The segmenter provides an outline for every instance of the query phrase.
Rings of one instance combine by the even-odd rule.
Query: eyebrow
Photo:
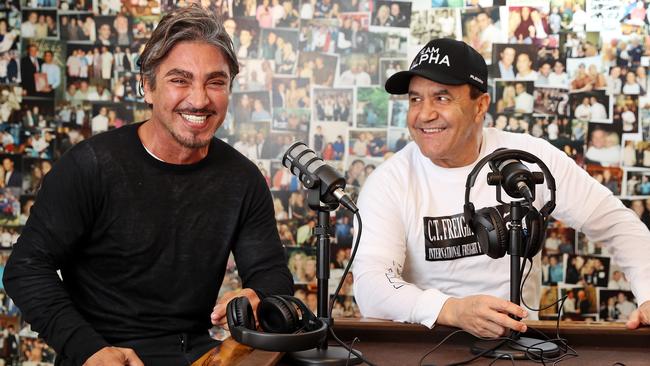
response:
[[[448,89],[441,89],[436,91],[431,94],[433,96],[447,95],[452,96],[452,95]],[[421,96],[422,94],[418,92],[413,90],[409,90],[408,95],[411,96]]]
[[[176,68],[173,68],[166,73],[164,77],[171,76],[179,76],[190,80],[194,79],[194,75],[188,71]],[[230,76],[224,71],[215,71],[208,74],[206,80],[209,80],[215,78],[227,78]]]

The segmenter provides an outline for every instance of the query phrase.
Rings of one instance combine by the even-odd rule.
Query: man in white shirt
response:
[[[49,91],[53,91],[55,89],[60,85],[61,81],[61,72],[60,68],[53,60],[53,53],[50,51],[45,51],[44,56],[44,62],[41,66],[41,70],[47,74],[48,86]]]
[[[624,104],[623,108],[623,112],[621,114],[621,118],[623,126],[622,125],[623,132],[635,132],[634,129],[636,121],[636,116],[634,112],[630,110],[628,106]]]
[[[34,38],[36,35],[36,25],[38,18],[38,14],[35,12],[30,12],[26,21],[21,24],[21,32],[20,36],[23,38]]]
[[[352,61],[350,69],[347,70],[342,73],[339,79],[339,85],[348,85],[367,86],[371,84],[371,79],[368,73],[363,70],[360,66],[358,61]]]
[[[623,292],[619,292],[617,296],[617,301],[616,308],[619,312],[619,320],[626,320],[633,311],[635,311],[636,307],[632,302],[628,300],[627,296]]]
[[[527,53],[520,53],[517,57],[517,61],[516,65],[517,71],[516,79],[521,80],[533,80],[533,81],[537,79],[537,72],[532,69],[532,61],[530,57]]]
[[[431,327],[437,324],[459,327],[473,334],[486,337],[501,337],[509,330],[526,331],[526,324],[508,316],[527,317],[527,311],[508,300],[510,288],[509,257],[493,259],[486,255],[473,230],[472,219],[466,221],[463,206],[467,176],[481,158],[501,147],[526,150],[546,163],[556,180],[558,198],[554,217],[581,229],[590,238],[616,247],[615,259],[629,274],[640,308],[630,315],[627,325],[631,329],[650,322],[650,233],[643,223],[602,185],[593,179],[563,152],[546,141],[524,134],[516,134],[482,127],[491,101],[487,89],[487,66],[482,56],[465,43],[449,39],[437,39],[430,42],[417,54],[408,71],[398,72],[386,81],[385,89],[392,94],[408,94],[409,106],[407,124],[413,141],[380,166],[366,180],[358,198],[359,212],[364,223],[353,270],[355,275],[354,288],[355,297],[364,316],[418,323]],[[471,202],[478,207],[492,207],[496,212],[500,204],[482,175],[471,190]],[[527,282],[522,294],[528,304],[539,304],[540,260],[537,254],[532,278]],[[538,190],[533,206],[540,207],[548,202],[550,192],[545,188]]]
[[[586,12],[582,9],[581,5],[576,3],[573,7],[573,13],[571,21],[569,25],[573,32],[579,33],[585,31],[585,24],[589,21],[589,17]]]
[[[623,83],[621,79],[621,68],[618,66],[613,66],[610,70],[610,72],[607,78],[607,94],[614,95],[621,94]]]
[[[561,61],[557,60],[553,66],[553,71],[548,77],[548,82],[549,86],[553,86],[568,87],[569,83],[568,74],[564,70],[564,66]]]
[[[629,282],[625,279],[624,273],[618,270],[614,270],[612,274],[612,278],[609,280],[607,288],[612,289],[629,291],[630,290],[630,286]]]
[[[80,58],[79,60],[78,54],[80,51],[75,49],[72,53],[67,59],[66,64],[67,68],[68,76],[73,78],[80,77],[81,65]]]
[[[515,83],[515,90],[516,94],[515,101],[515,111],[521,113],[532,113],[534,105],[534,97],[526,91],[526,86],[522,83]]]
[[[47,142],[45,138],[40,132],[36,132],[33,137],[32,142],[32,147],[36,153],[40,154],[46,150],[49,146],[49,142]]]
[[[601,121],[605,120],[605,122],[608,118],[607,111],[604,105],[597,100],[595,96],[591,96],[590,99],[590,106],[591,120],[594,121]]]
[[[104,80],[110,80],[112,77],[112,70],[114,58],[112,53],[110,51],[107,46],[102,46],[101,59],[101,75]]]
[[[580,120],[587,121],[591,120],[591,112],[592,112],[590,103],[589,102],[589,97],[584,97],[581,104],[576,107],[574,113],[574,117]]]
[[[495,26],[491,17],[485,12],[480,12],[477,16],[477,21],[479,26],[480,32],[480,40],[482,48],[481,52],[490,53],[492,52],[492,44],[496,42],[500,42],[502,39],[500,30]]]
[[[99,113],[91,119],[91,130],[93,135],[103,132],[108,130],[109,121],[107,116],[108,112],[107,107],[101,107]]]
[[[572,290],[568,290],[566,299],[564,301],[563,308],[562,308],[564,313],[574,314],[577,310],[576,305],[576,299],[573,291]]]

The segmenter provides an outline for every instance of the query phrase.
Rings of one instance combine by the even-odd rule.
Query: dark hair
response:
[[[478,89],[479,88],[473,85],[469,84],[468,84],[470,88],[470,92],[469,90],[471,100],[474,100],[481,96],[481,95],[485,94],[484,92]]]
[[[230,87],[232,88],[233,80],[239,71],[239,67],[232,40],[226,31],[221,20],[213,13],[205,10],[198,5],[194,4],[188,7],[178,9],[164,16],[152,34],[137,62],[141,76],[140,87],[142,87],[145,79],[149,82],[151,88],[155,90],[155,80],[157,69],[170,52],[178,43],[187,41],[192,42],[203,42],[213,45],[222,51],[227,60],[230,72]]]

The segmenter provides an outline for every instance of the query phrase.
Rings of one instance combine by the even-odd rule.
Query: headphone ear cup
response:
[[[507,249],[507,231],[501,215],[497,209],[493,207],[485,207],[476,212],[472,220],[472,227],[483,252],[490,257],[495,259],[503,257],[506,253]]]
[[[540,250],[545,237],[546,227],[544,218],[537,212],[533,210],[528,213],[525,217],[528,234],[528,238],[526,241],[526,245],[524,249],[524,257],[529,259],[534,257]]]
[[[242,296],[231,300],[227,306],[227,321],[230,329],[237,327],[243,327],[251,330],[255,330],[255,319],[254,319],[252,307],[248,298]]]
[[[300,328],[300,318],[293,304],[292,304],[281,296],[268,296],[263,299],[258,308],[258,318],[261,327],[265,332],[274,333],[292,333],[296,331]]]

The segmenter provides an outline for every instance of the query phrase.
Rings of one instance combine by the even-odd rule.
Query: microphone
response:
[[[524,198],[531,203],[534,199],[535,185],[540,184],[544,182],[544,175],[540,172],[532,172],[518,159],[509,158],[504,160],[498,160],[493,163],[497,173],[496,176],[488,177],[488,179],[498,179],[501,183],[503,188],[508,195],[514,198]]]
[[[319,186],[321,201],[325,203],[332,203],[337,202],[341,204],[351,212],[356,213],[358,209],[353,201],[343,190],[346,184],[345,180],[335,169],[328,165],[311,150],[307,145],[300,141],[295,141],[288,149],[284,155],[282,161],[283,166],[289,169],[293,175],[297,176],[306,188],[313,189]]]

